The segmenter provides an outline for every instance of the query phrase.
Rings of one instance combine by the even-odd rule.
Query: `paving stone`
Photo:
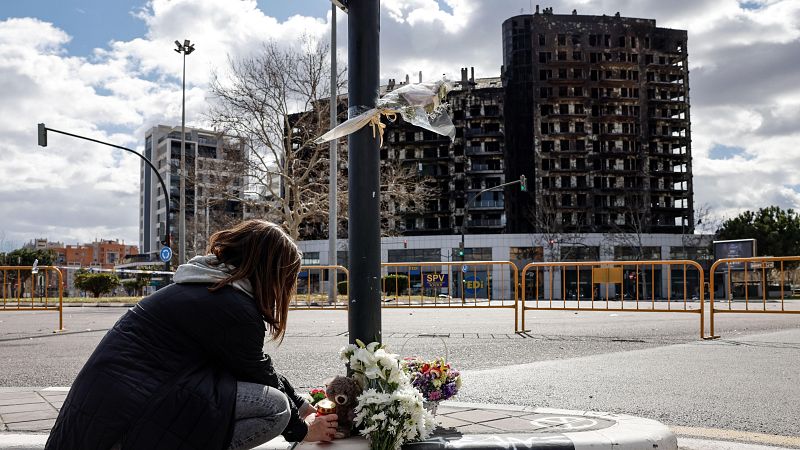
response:
[[[460,426],[455,429],[460,432],[466,434],[480,434],[497,433],[498,431],[497,429],[479,424],[469,424],[471,425]]]
[[[501,419],[486,422],[482,422],[483,425],[489,426],[506,431],[519,431],[530,432],[534,430],[529,420],[525,420],[515,417],[509,417]]]
[[[39,411],[30,411],[11,413],[2,414],[3,421],[11,426],[16,423],[49,419],[55,419],[59,413],[55,409],[51,408],[49,410]]]
[[[437,416],[440,415],[463,411],[466,409],[464,408],[455,407],[451,407],[444,405],[439,405],[437,409]]]
[[[32,397],[39,397],[35,392],[27,391],[18,391],[16,392],[0,392],[0,400],[7,399],[12,399]]]
[[[445,416],[441,416],[437,415],[436,420],[437,424],[444,428],[455,427],[470,425],[471,423],[451,417]]]
[[[7,430],[12,432],[15,431],[50,431],[55,423],[55,419],[48,419],[44,420],[37,420],[33,421],[21,422],[11,424],[7,424]]]
[[[31,411],[36,411],[53,410],[53,406],[45,402],[40,403],[18,404],[12,405],[0,406],[0,415],[9,413],[13,413]]]
[[[458,419],[474,423],[479,423],[509,417],[508,415],[498,411],[474,409],[470,410],[448,414],[448,417],[452,417]]]
[[[29,393],[24,396],[20,396],[12,398],[8,398],[0,397],[0,406],[4,406],[21,404],[40,403],[47,403],[44,399],[38,395],[33,393]]]

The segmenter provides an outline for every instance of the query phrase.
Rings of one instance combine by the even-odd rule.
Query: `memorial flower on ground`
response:
[[[374,342],[367,345],[358,340],[356,345],[350,344],[340,349],[340,357],[348,363],[356,378],[364,387],[364,391],[358,398],[355,421],[362,435],[366,436],[372,450],[397,450],[403,443],[427,438],[435,427],[434,417],[423,407],[423,398],[421,393],[411,385],[409,377],[402,369],[397,355],[387,352],[381,343]]]
[[[311,399],[310,404],[314,405],[321,400],[325,398],[326,398],[326,393],[324,389],[319,388],[315,388],[310,391],[310,397]]]
[[[449,399],[457,393],[461,384],[461,380],[459,371],[452,368],[448,362],[443,358],[437,358],[431,361],[427,361],[417,357],[409,357],[404,359],[402,367],[405,373],[409,376],[412,386],[419,390],[423,396],[427,401],[440,401]]]

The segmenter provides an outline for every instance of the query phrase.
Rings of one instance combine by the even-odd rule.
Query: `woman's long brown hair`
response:
[[[282,341],[286,328],[289,304],[296,291],[298,273],[301,265],[301,252],[289,236],[276,224],[261,220],[247,220],[230,229],[220,231],[213,234],[210,239],[207,252],[215,255],[220,263],[233,266],[230,276],[211,287],[210,291],[215,291],[232,282],[243,279],[250,280],[254,297],[268,328],[272,339]]]

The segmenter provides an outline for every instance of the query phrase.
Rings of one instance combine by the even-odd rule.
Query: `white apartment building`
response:
[[[186,127],[185,143],[187,175],[186,182],[186,244],[188,257],[204,250],[208,236],[229,220],[243,219],[244,215],[243,199],[246,182],[246,175],[243,165],[245,150],[243,143],[214,131]],[[140,166],[140,200],[139,231],[140,253],[152,255],[151,260],[157,260],[157,255],[162,246],[160,242],[164,232],[165,215],[169,214],[171,239],[173,250],[177,250],[180,182],[179,173],[181,145],[181,128],[159,125],[152,128],[145,133],[144,156],[148,158],[158,170],[169,192],[169,205],[158,179],[150,168],[142,162]]]

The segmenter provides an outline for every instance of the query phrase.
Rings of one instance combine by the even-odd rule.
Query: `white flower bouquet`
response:
[[[375,342],[365,345],[361,341],[357,341],[357,345],[350,344],[340,349],[340,357],[348,363],[356,378],[365,388],[357,400],[355,424],[361,429],[360,433],[368,438],[371,450],[398,450],[405,442],[426,439],[435,427],[434,417],[423,407],[423,398],[420,392],[411,385],[409,377],[401,368],[398,355],[387,352],[382,344]]]

